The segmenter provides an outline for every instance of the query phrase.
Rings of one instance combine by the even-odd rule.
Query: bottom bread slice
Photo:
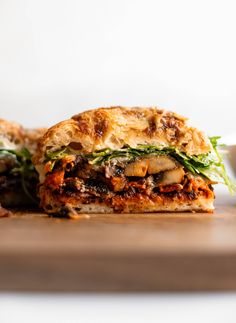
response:
[[[136,194],[133,196],[127,197],[115,196],[108,200],[97,197],[89,197],[78,193],[77,196],[67,196],[65,195],[55,194],[41,186],[41,205],[47,213],[58,216],[76,216],[76,214],[100,214],[123,213],[121,214],[130,213],[144,213],[167,212],[206,212],[211,213],[214,209],[214,192],[211,190],[198,192],[195,196],[185,192],[168,194],[153,194],[149,196],[142,194]]]
[[[168,204],[163,204],[159,205],[158,203],[148,203],[144,205],[140,205],[129,203],[125,206],[121,213],[125,214],[133,213],[137,214],[138,213],[150,213],[173,212],[203,212],[212,213],[214,210],[213,201],[206,200],[205,198],[200,198],[190,203],[183,203],[179,204],[175,202],[172,202]],[[79,214],[83,213],[94,214],[104,214],[109,213],[107,214],[118,213],[114,209],[105,205],[91,204],[88,205],[84,204],[77,204],[75,212]]]

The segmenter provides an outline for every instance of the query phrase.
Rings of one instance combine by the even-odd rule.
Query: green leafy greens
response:
[[[209,137],[213,149],[214,150],[206,154],[190,156],[174,147],[159,147],[148,145],[139,145],[135,148],[126,146],[118,150],[105,149],[84,156],[88,159],[90,164],[97,165],[102,165],[110,161],[115,158],[123,157],[128,159],[133,160],[139,157],[150,155],[168,155],[174,158],[190,172],[196,175],[202,176],[214,182],[222,183],[226,185],[231,193],[236,192],[236,186],[228,176],[224,165],[222,157],[218,149],[219,148],[218,141],[220,137]],[[60,159],[71,153],[69,147],[63,147],[62,149],[55,152],[48,153],[47,156],[46,161],[51,160],[53,163],[52,169],[57,159]]]
[[[27,181],[31,180],[35,175],[36,173],[33,165],[31,159],[31,155],[27,148],[22,148],[21,150],[1,149],[0,150],[0,159],[3,159],[7,157],[13,158],[11,159],[14,160],[14,165],[12,169],[10,171],[11,174],[19,174],[21,177],[21,181],[22,187],[25,193],[32,201],[36,202],[34,197],[32,195],[27,186]]]

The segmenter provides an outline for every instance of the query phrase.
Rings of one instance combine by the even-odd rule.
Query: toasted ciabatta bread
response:
[[[187,119],[172,112],[168,112],[154,107],[150,108],[140,108],[112,107],[91,110],[79,114],[50,128],[40,140],[38,149],[33,158],[33,162],[40,176],[39,194],[41,205],[49,214],[61,216],[69,215],[73,217],[80,213],[123,213],[197,211],[212,212],[214,197],[212,185],[218,181],[211,179],[210,172],[214,172],[212,165],[218,167],[211,158],[213,147],[209,138],[200,131],[187,125]]]
[[[22,126],[17,123],[8,121],[3,119],[0,119],[0,148],[19,148],[19,149],[23,146],[24,142],[24,130]]]
[[[39,164],[43,162],[46,151],[55,151],[73,142],[81,143],[81,152],[89,153],[98,150],[107,148],[114,149],[121,149],[125,144],[135,148],[138,144],[146,144],[158,146],[173,146],[190,155],[197,155],[209,152],[212,148],[208,138],[200,131],[187,125],[187,119],[174,113],[159,109],[154,107],[150,108],[140,108],[112,107],[110,108],[100,108],[84,112],[74,116],[70,119],[57,124],[47,131],[41,140],[38,153],[34,156],[34,163]]]

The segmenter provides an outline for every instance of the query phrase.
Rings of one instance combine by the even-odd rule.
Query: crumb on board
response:
[[[0,205],[0,217],[7,217],[11,215],[11,212],[5,209]]]

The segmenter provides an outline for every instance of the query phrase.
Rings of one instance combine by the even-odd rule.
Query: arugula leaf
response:
[[[213,149],[217,149],[218,145],[219,147],[218,142],[221,138],[221,136],[211,136],[213,137],[209,137],[209,139],[213,147]]]
[[[29,182],[36,174],[36,172],[31,160],[31,155],[28,149],[27,148],[23,148],[19,151],[7,149],[0,149],[0,158],[4,158],[6,155],[10,156],[15,159],[16,163],[16,165],[11,169],[10,173],[15,174],[20,174],[22,187],[25,193],[32,201],[36,202],[35,198],[32,195],[27,186],[27,182]]]
[[[56,151],[50,152],[46,152],[46,161],[55,160],[61,159],[65,157],[69,154],[71,153],[69,152],[67,147],[62,147],[61,149]]]
[[[217,160],[218,158],[218,163],[214,164],[217,165],[219,169],[216,170],[219,171],[225,185],[227,185],[228,188],[231,194],[233,194],[233,192],[236,192],[236,187],[235,183],[231,180],[227,174],[225,166],[223,161],[223,157],[222,156],[218,150],[218,140],[222,137],[216,136],[215,137],[211,137],[209,138],[213,147]]]

